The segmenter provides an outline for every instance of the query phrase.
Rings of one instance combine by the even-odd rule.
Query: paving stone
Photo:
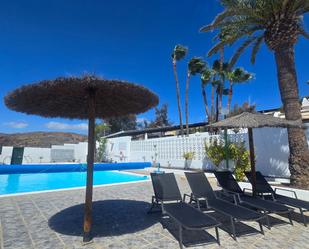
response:
[[[162,218],[159,213],[147,214],[150,199],[153,193],[151,182],[133,184],[109,186],[95,188],[93,198],[93,230],[94,239],[92,244],[82,245],[82,233],[84,190],[75,190],[9,197],[0,199],[0,222],[2,230],[2,239],[0,236],[0,246],[2,243],[4,249],[21,249],[25,248],[44,249],[128,249],[136,248],[140,249],[179,248],[177,239],[178,233],[178,228],[170,218]],[[196,232],[184,231],[184,242],[194,242],[190,248],[225,249],[244,249],[291,248],[295,249],[300,248],[304,249],[309,248],[309,228],[294,220],[294,226],[289,225],[286,218],[278,215],[272,215],[273,226],[271,230],[265,229],[265,237],[258,232],[259,228],[257,222],[248,222],[237,224],[237,233],[241,235],[235,242],[226,231],[219,229],[221,244],[220,248],[212,238],[215,234],[213,229],[209,229],[205,232]],[[177,178],[182,193],[190,193],[189,188],[185,179]],[[211,214],[229,227],[228,220],[216,213]],[[199,242],[207,242],[207,245],[197,246],[193,244]],[[293,217],[299,217],[296,213]]]

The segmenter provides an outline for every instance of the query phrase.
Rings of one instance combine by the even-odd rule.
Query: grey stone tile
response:
[[[33,195],[18,196],[0,199],[0,218],[2,230],[4,249],[29,248],[42,249],[57,248],[74,249],[103,249],[112,248],[129,249],[133,248],[142,249],[151,249],[166,248],[170,249],[179,248],[177,239],[178,230],[173,221],[167,218],[162,219],[159,214],[148,215],[149,201],[153,190],[150,182],[145,183],[108,186],[94,189],[93,229],[94,243],[87,245],[82,245],[82,233],[84,190],[79,190],[45,193]],[[309,248],[309,229],[295,221],[293,226],[284,223],[287,218],[276,215],[272,215],[275,226],[270,230],[264,228],[265,236],[255,232],[249,236],[240,236],[236,243],[228,233],[220,229],[221,248],[214,241],[204,246],[194,246],[189,248],[231,249],[242,248],[254,249],[259,248],[303,248]],[[185,232],[184,239],[190,242],[197,242],[202,239],[208,240],[215,232],[210,228],[207,233],[191,232]],[[247,226],[258,229],[258,225],[254,222],[246,222],[244,226],[238,226],[239,233],[246,233]],[[185,180],[179,178],[177,180],[183,193],[190,192]],[[219,219],[225,220],[219,215]]]

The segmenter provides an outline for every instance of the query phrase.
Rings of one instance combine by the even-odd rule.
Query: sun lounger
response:
[[[291,224],[293,225],[292,221],[291,216],[292,209],[289,208],[284,205],[267,200],[264,200],[259,197],[247,195],[241,188],[235,179],[230,171],[221,171],[214,173],[220,185],[225,193],[230,194],[234,197],[234,202],[238,203],[241,205],[248,206],[254,208],[267,214],[273,213],[282,214],[287,214]],[[269,219],[268,219],[268,226],[270,229]]]
[[[179,228],[179,244],[180,248],[183,248],[183,235],[182,233],[183,229],[194,230],[204,230],[210,228],[215,228],[217,242],[220,246],[219,232],[218,234],[218,226],[221,224],[213,218],[197,209],[187,203],[183,202],[180,191],[177,184],[176,179],[173,173],[151,173],[152,183],[155,195],[152,198],[152,204],[151,211],[155,205],[160,205],[163,214],[167,215],[176,222]]]
[[[277,188],[273,189],[262,174],[260,173],[262,172],[257,171],[256,174],[256,190],[257,194],[262,196],[263,197],[268,196],[272,197],[269,199],[300,210],[301,216],[303,220],[304,225],[307,226],[306,215],[305,217],[304,212],[309,211],[309,202],[304,200],[298,199],[296,192],[292,190],[281,188]],[[292,193],[294,196],[294,198],[279,194],[278,195],[278,191],[284,191]],[[252,183],[252,177],[250,172],[245,172],[246,176],[251,183]]]
[[[261,219],[265,218],[265,215],[246,208],[221,199],[216,196],[204,173],[193,173],[185,172],[186,177],[189,183],[192,192],[190,196],[191,200],[196,202],[199,209],[203,203],[207,209],[212,209],[219,213],[229,217],[231,222],[232,232],[232,236],[236,241],[236,236],[235,223],[243,221],[257,221],[259,224],[261,233],[264,234],[263,229],[261,222]]]

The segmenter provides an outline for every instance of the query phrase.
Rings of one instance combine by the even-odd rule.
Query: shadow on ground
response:
[[[283,216],[281,213],[279,216],[278,214],[279,219],[271,215],[268,215],[269,219],[269,220],[271,227],[283,226],[287,225],[287,226],[291,225],[291,224],[288,218],[288,215],[283,214]],[[262,224],[265,226],[267,226],[267,223],[264,218],[262,221]],[[284,219],[285,217],[287,219]],[[282,217],[283,219],[281,219]]]
[[[235,225],[236,235],[237,237],[253,235],[257,234],[261,234],[260,230],[258,230],[255,228],[243,222],[236,222]],[[222,215],[216,212],[209,212],[208,214],[213,217],[217,220],[223,225],[219,226],[221,230],[225,231],[227,233],[231,236],[232,236],[232,229],[229,217]]]
[[[212,230],[214,234],[214,228],[209,228],[211,229],[203,230],[189,230],[183,229],[183,244],[187,247],[195,246],[212,244],[217,243],[217,241],[215,237],[209,233],[208,234],[208,230],[210,231]],[[161,225],[162,223],[163,228],[167,229],[174,238],[178,241],[179,241],[179,228],[177,224],[171,219],[167,217],[163,217],[161,220]]]
[[[303,225],[304,223],[302,222],[304,222],[303,218],[300,213],[293,211],[291,214],[291,216],[292,220],[297,222]],[[308,224],[309,222],[309,217],[308,215],[304,215],[305,216],[305,220],[306,220]],[[285,214],[279,214],[282,216],[286,218],[287,218],[287,215]]]
[[[93,202],[93,216],[92,235],[95,237],[114,236],[137,232],[147,228],[158,222],[160,216],[156,215],[147,215],[147,212],[150,206],[147,202],[128,200],[105,200],[103,201],[99,201]],[[83,226],[84,204],[73,206],[66,209],[62,210],[51,217],[48,222],[50,228],[56,232],[61,234],[79,236],[83,236]]]

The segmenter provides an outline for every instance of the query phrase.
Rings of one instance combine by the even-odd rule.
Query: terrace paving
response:
[[[177,228],[169,218],[162,218],[159,213],[147,214],[152,193],[152,187],[150,182],[131,183],[122,185],[100,187],[94,188],[93,225],[94,242],[87,245],[82,245],[82,233],[84,190],[75,190],[23,195],[11,197],[0,198],[0,243],[1,249],[20,249],[24,248],[49,249],[65,248],[70,249],[137,248],[141,249],[164,248],[179,248],[178,243],[174,236],[178,236]],[[236,228],[240,236],[236,242],[230,237],[227,230],[219,229],[221,241],[221,247],[216,244],[213,237],[215,233],[214,228],[203,232],[194,232],[184,231],[184,243],[191,248],[244,248],[250,249],[263,248],[309,248],[309,228],[296,221],[301,219],[296,212],[293,216],[294,226],[289,225],[286,217],[273,215],[271,220],[274,225],[271,230],[264,228],[265,236],[259,233],[257,222],[248,222],[239,224]],[[180,186],[182,193],[189,192],[187,183],[183,177],[177,175],[177,180]],[[229,220],[215,213],[210,214],[216,217],[229,228]],[[203,246],[197,246],[199,242],[208,244]],[[214,189],[217,185],[212,182]]]

